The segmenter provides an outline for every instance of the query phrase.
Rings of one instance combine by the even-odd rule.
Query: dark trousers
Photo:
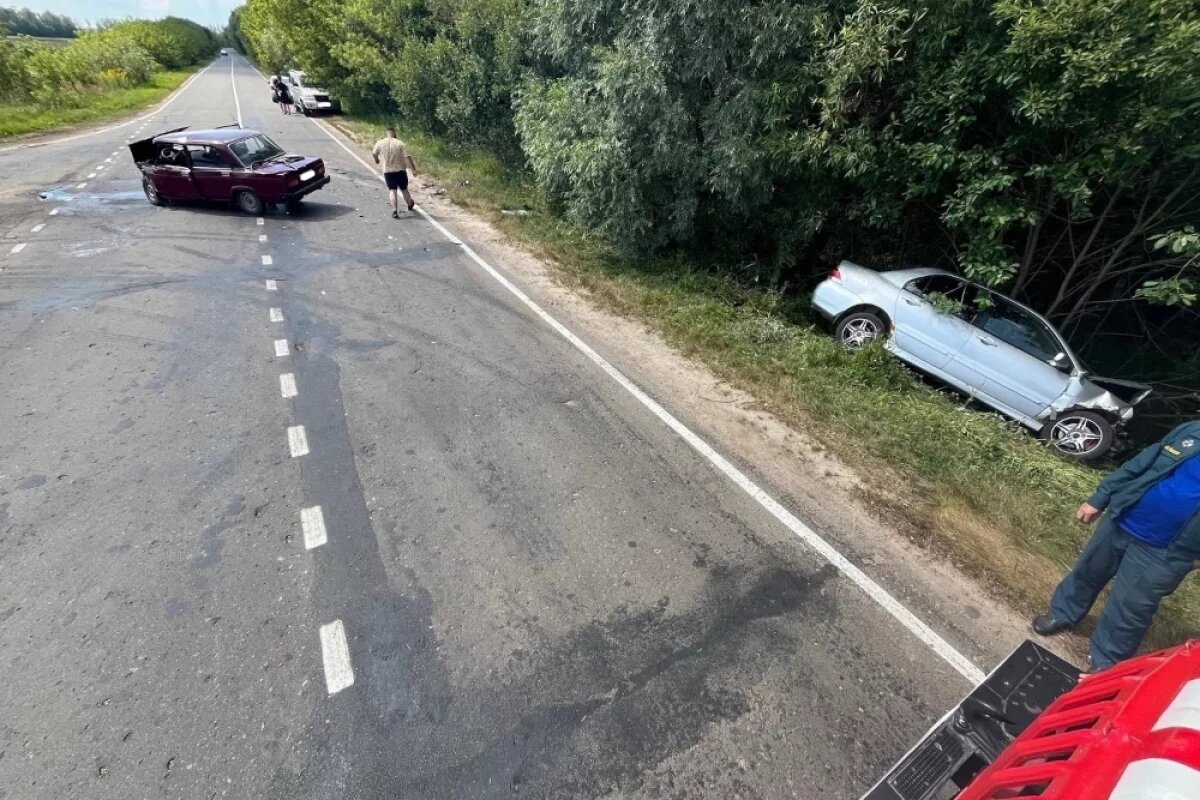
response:
[[[1191,570],[1195,556],[1172,548],[1154,547],[1126,533],[1106,514],[1084,548],[1071,572],[1066,575],[1055,591],[1051,605],[1051,614],[1055,619],[1075,625],[1085,617],[1105,585],[1112,581],[1112,592],[1091,638],[1090,649],[1093,668],[1104,669],[1134,655],[1143,640],[1162,599],[1172,593]]]

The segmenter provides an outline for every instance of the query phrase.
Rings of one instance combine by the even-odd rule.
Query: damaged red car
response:
[[[251,215],[259,215],[278,203],[294,213],[303,198],[326,185],[330,179],[321,158],[287,153],[266,135],[256,131],[232,127],[208,130],[177,129],[129,144],[130,151],[143,176],[143,188],[148,201],[155,205],[192,201],[225,202]]]

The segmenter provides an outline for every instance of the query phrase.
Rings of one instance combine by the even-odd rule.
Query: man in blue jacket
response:
[[[1192,569],[1200,569],[1200,456],[1200,420],[1179,426],[1158,443],[1140,453],[1102,481],[1094,495],[1079,507],[1075,517],[1082,525],[1101,520],[1073,568],[1056,589],[1048,612],[1033,619],[1033,630],[1040,635],[1052,635],[1082,622],[1105,585],[1112,581],[1112,591],[1090,641],[1092,670],[1102,670],[1136,654],[1162,599],[1171,594]]]

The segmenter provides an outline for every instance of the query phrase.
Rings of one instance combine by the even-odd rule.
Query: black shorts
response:
[[[405,190],[408,186],[408,176],[406,170],[392,172],[385,172],[384,177],[386,185],[389,190]]]

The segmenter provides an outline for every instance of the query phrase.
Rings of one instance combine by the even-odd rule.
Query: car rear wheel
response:
[[[257,216],[263,213],[265,205],[260,197],[252,191],[248,190],[242,190],[237,195],[235,199],[235,203],[238,208],[248,214]]]
[[[1111,422],[1101,415],[1090,411],[1076,410],[1065,413],[1049,424],[1042,431],[1041,436],[1057,453],[1073,460],[1088,461],[1102,457],[1112,446],[1115,436],[1115,431]]]
[[[151,182],[147,179],[143,179],[143,190],[147,199],[152,205],[159,206],[166,205],[166,202],[161,196]]]
[[[886,335],[887,327],[880,315],[871,311],[858,311],[846,315],[839,320],[835,327],[835,335],[839,343],[850,350],[857,351],[871,342],[881,338]]]

